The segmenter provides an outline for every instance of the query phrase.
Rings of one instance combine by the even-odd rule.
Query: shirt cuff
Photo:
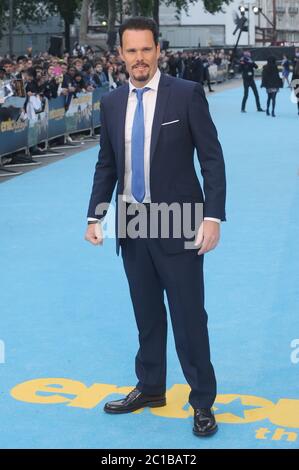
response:
[[[221,223],[221,219],[210,217],[204,217],[204,220],[207,220],[214,221],[220,224]]]
[[[90,221],[99,221],[99,219],[91,217],[88,217],[87,220]]]

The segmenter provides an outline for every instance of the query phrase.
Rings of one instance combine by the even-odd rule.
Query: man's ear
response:
[[[161,54],[161,52],[160,43],[158,43],[157,48],[157,52],[159,58]]]

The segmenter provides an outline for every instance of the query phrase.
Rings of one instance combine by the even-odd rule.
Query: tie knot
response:
[[[143,94],[147,91],[151,89],[148,87],[144,87],[142,88],[137,88],[133,89],[134,93],[135,91],[137,96],[138,101],[142,101]]]

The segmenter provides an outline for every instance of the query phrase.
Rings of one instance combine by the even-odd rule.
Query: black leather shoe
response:
[[[257,111],[260,112],[265,112],[265,110],[261,108],[258,108]]]
[[[166,398],[165,394],[159,395],[147,395],[142,392],[138,389],[134,388],[125,398],[118,400],[107,402],[104,407],[104,411],[108,413],[126,413],[135,411],[146,406],[153,407],[161,407],[166,405]]]
[[[194,422],[193,433],[198,436],[205,437],[212,435],[217,432],[218,428],[214,415],[211,409],[207,408],[200,408],[194,410]]]

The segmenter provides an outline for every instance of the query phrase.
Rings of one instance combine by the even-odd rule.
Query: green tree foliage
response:
[[[49,12],[47,7],[46,2],[44,2],[33,0],[13,0],[13,23],[14,27],[18,27],[18,25],[23,24],[27,25],[31,22],[41,23],[46,20],[49,15]],[[9,12],[9,0],[0,0],[0,36],[1,38],[1,33],[6,32],[8,28]]]
[[[159,5],[163,3],[167,6],[175,6],[178,15],[182,11],[188,12],[189,6],[196,3],[200,1],[202,2],[206,11],[213,14],[222,11],[224,5],[227,5],[233,0],[137,0],[137,6],[138,14],[146,16],[154,16],[156,20],[156,14],[153,13],[157,11]],[[99,13],[99,15],[108,17],[108,0],[96,0],[92,1],[94,9]],[[116,10],[119,18],[120,17],[121,9],[123,4],[120,0],[116,0]],[[131,2],[131,6],[128,2],[128,10],[122,13],[131,14],[133,9],[132,4],[134,2]]]

